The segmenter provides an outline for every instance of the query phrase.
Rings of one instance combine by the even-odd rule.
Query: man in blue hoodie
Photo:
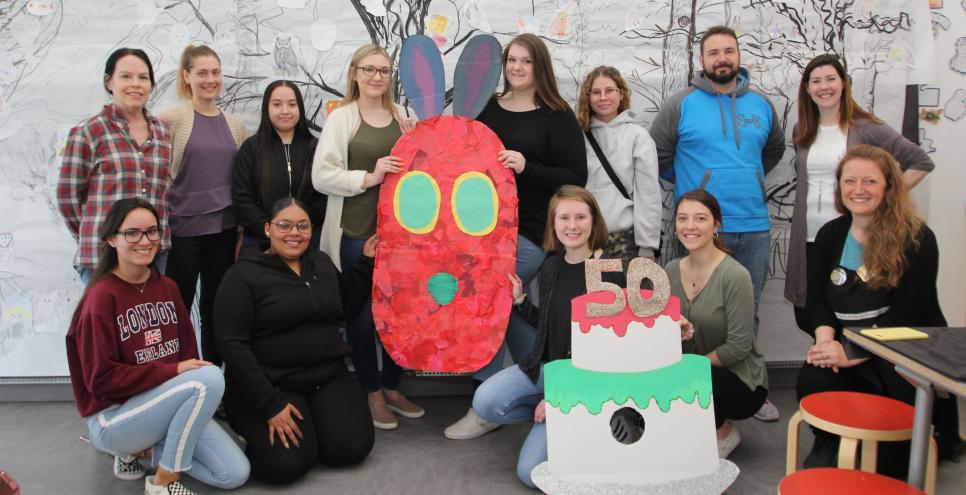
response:
[[[770,228],[765,189],[765,176],[780,160],[784,152],[784,134],[774,107],[764,94],[750,88],[749,72],[740,65],[740,55],[736,33],[726,26],[715,26],[706,31],[700,42],[700,60],[703,70],[696,73],[689,87],[671,96],[664,104],[649,130],[656,144],[661,177],[675,182],[675,201],[684,193],[697,188],[704,188],[717,199],[722,209],[723,223],[719,234],[735,258],[750,272],[754,289],[755,315],[755,334],[758,334],[758,306],[768,269],[770,241]],[[777,418],[777,411],[763,415],[768,419]]]

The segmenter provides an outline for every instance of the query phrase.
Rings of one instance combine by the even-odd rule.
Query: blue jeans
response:
[[[183,472],[208,485],[223,489],[231,489],[242,485],[248,479],[250,468],[248,460],[232,439],[212,418],[224,392],[224,378],[219,367],[205,366],[181,374],[148,391],[135,395],[122,404],[111,406],[87,418],[92,444],[98,450],[122,457],[137,453],[148,448],[152,449],[151,464],[173,472]]]
[[[757,338],[759,327],[759,319],[758,312],[760,297],[768,273],[770,250],[770,231],[760,232],[730,233],[719,233],[720,237],[730,251],[733,258],[744,266],[749,272],[753,286],[755,311],[754,324],[754,333]]]
[[[361,313],[346,322],[346,335],[348,343],[353,350],[352,358],[356,374],[363,387],[369,393],[378,391],[382,388],[388,390],[398,390],[403,370],[392,358],[390,354],[383,349],[382,356],[382,369],[380,373],[378,362],[376,345],[377,333],[374,322],[370,297]],[[365,239],[355,239],[343,237],[341,242],[340,253],[343,274],[349,274],[361,258]]]
[[[536,334],[536,330],[517,314],[511,312],[504,343],[490,362],[474,374],[473,378],[480,381],[484,381],[493,376],[502,369],[507,347],[515,364],[524,359],[533,347]],[[536,275],[545,258],[545,254],[542,248],[523,236],[518,234],[518,246],[516,264],[516,272],[523,282],[525,292],[530,296],[528,286]]]
[[[479,417],[490,422],[500,424],[515,424],[532,422],[536,405],[544,398],[543,368],[535,385],[517,364],[500,371],[484,382],[474,394],[473,407]],[[548,459],[546,423],[534,423],[520,450],[517,465],[517,474],[522,483],[531,488],[536,488],[531,479],[530,474],[535,467]]]

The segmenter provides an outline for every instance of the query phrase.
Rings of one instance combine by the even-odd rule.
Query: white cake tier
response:
[[[583,333],[579,322],[572,322],[571,343],[573,365],[578,368],[594,371],[609,372],[636,372],[649,371],[677,363],[682,357],[680,327],[669,315],[661,315],[654,320],[653,328],[639,321],[631,321],[627,326],[626,334],[619,337],[612,327],[604,327],[599,324],[592,324],[589,332]]]
[[[662,412],[654,399],[643,409],[638,409],[632,400],[621,406],[611,401],[604,403],[599,414],[593,415],[581,404],[576,405],[566,414],[548,404],[546,408],[549,467],[556,476],[579,481],[601,481],[637,484],[690,478],[714,472],[719,465],[712,403],[706,408],[701,408],[699,399],[687,404],[676,398],[667,413]],[[644,433],[636,443],[624,444],[615,439],[611,432],[610,420],[614,412],[626,406],[638,410],[644,421]]]

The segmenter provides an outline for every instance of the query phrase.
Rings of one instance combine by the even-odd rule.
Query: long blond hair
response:
[[[347,88],[345,94],[345,98],[338,104],[341,106],[357,101],[361,95],[358,83],[354,78],[354,74],[358,69],[358,65],[362,59],[372,54],[377,53],[385,57],[392,67],[392,59],[386,49],[375,44],[370,43],[362,46],[355,51],[351,59],[347,77]],[[387,90],[382,97],[382,104],[384,108],[390,111],[394,118],[398,118],[395,103],[394,89],[396,81],[395,72],[388,82]]]
[[[617,111],[618,115],[630,107],[630,92],[629,87],[619,71],[616,68],[608,66],[599,66],[586,76],[579,90],[578,101],[576,111],[577,120],[582,129],[587,130],[590,128],[590,118],[595,115],[590,105],[590,92],[595,80],[600,77],[605,77],[611,79],[615,84],[621,93],[621,97]]]
[[[192,97],[191,89],[184,79],[183,71],[190,72],[193,65],[194,60],[203,56],[212,56],[221,64],[220,58],[214,50],[208,46],[204,45],[195,46],[189,44],[181,53],[179,65],[180,70],[177,79],[177,83],[176,87],[178,96],[189,101]]]
[[[842,214],[848,213],[841,196],[841,179],[844,167],[850,160],[861,159],[875,163],[885,178],[886,188],[882,202],[875,211],[863,252],[863,262],[867,269],[869,276],[868,284],[871,289],[896,288],[907,266],[905,251],[907,247],[918,248],[920,234],[925,223],[918,214],[898,164],[889,152],[871,145],[863,144],[851,148],[841,160],[836,171],[835,208]]]

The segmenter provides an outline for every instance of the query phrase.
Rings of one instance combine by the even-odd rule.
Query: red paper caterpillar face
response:
[[[414,130],[402,135],[391,154],[402,159],[403,171],[387,176],[381,188],[378,209],[378,247],[375,267],[372,310],[383,345],[399,365],[414,369],[453,372],[475,371],[489,362],[502,343],[512,304],[511,290],[507,275],[515,270],[517,227],[517,199],[514,175],[497,161],[497,153],[504,148],[495,134],[483,124],[465,117],[441,116],[420,122]]]

